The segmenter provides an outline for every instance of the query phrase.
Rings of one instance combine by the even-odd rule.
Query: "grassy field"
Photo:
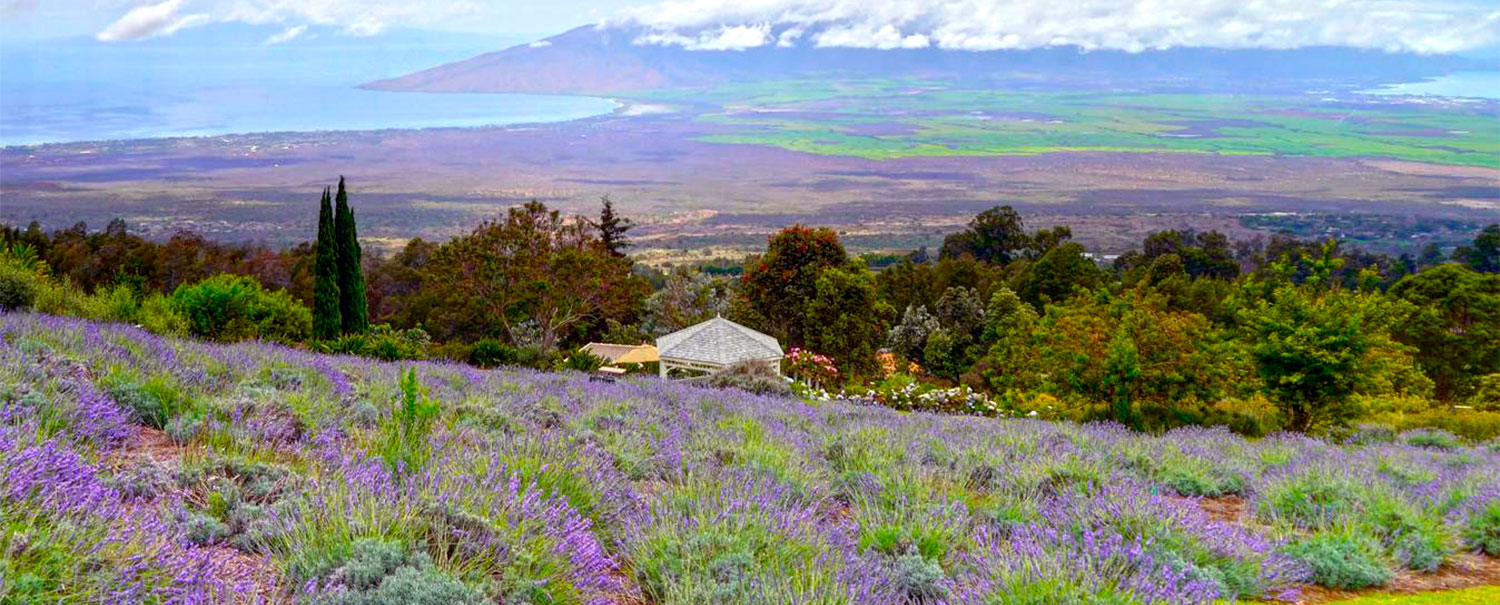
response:
[[[445,363],[390,364],[253,343],[222,345],[159,338],[134,327],[43,316],[0,314],[0,528],[0,602],[265,602],[405,604],[990,603],[1184,604],[1284,596],[1311,581],[1349,590],[1386,584],[1400,573],[1427,574],[1471,549],[1500,550],[1500,446],[1464,444],[1442,434],[1373,435],[1362,445],[1340,445],[1292,434],[1247,441],[1223,430],[1183,429],[1160,435],[1133,433],[1121,427],[904,413],[885,408],[768,398],[640,378],[605,384],[578,375],[480,369]]]
[[[691,103],[715,107],[698,117],[727,131],[699,139],[715,143],[767,145],[809,153],[878,159],[924,157],[1029,155],[1070,151],[1207,153],[1225,155],[1273,155],[1327,157],[1381,157],[1440,164],[1500,167],[1500,112],[1493,103],[1453,102],[1399,103],[1371,96],[1341,94],[1338,99],[1311,94],[1303,97],[1194,94],[1151,94],[967,89],[951,84],[915,81],[790,81],[726,85],[708,91],[640,93],[632,96],[658,102]]]

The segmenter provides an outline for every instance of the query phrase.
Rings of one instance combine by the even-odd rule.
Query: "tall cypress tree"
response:
[[[365,282],[361,266],[361,252],[358,242],[354,215],[349,207],[344,179],[341,175],[337,192],[334,230],[338,257],[338,284],[340,296],[340,315],[343,333],[364,333],[368,328],[368,314]]]
[[[315,247],[314,332],[315,337],[321,339],[330,339],[338,336],[342,325],[341,321],[338,256],[337,246],[335,240],[335,219],[329,190],[325,188],[321,201],[319,217],[317,242]]]

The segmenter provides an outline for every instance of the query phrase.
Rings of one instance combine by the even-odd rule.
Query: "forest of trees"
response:
[[[329,350],[392,357],[444,356],[472,362],[545,364],[570,348],[592,340],[638,343],[720,314],[777,337],[785,347],[829,356],[838,369],[837,386],[874,390],[918,383],[935,389],[961,385],[1012,406],[1066,410],[1076,418],[1109,418],[1140,427],[1224,422],[1251,433],[1274,429],[1325,430],[1377,414],[1423,415],[1442,407],[1500,416],[1500,224],[1484,228],[1468,246],[1418,259],[1365,253],[1339,242],[1305,241],[1282,235],[1238,243],[1217,232],[1158,231],[1107,266],[1098,263],[1064,226],[1030,230],[1010,206],[989,209],[946,239],[936,256],[924,250],[874,263],[848,254],[832,230],[794,225],[770,237],[765,252],[745,260],[738,275],[683,266],[665,272],[637,266],[626,254],[631,226],[606,197],[597,218],[568,217],[532,201],[443,244],[416,239],[388,257],[361,255],[351,206],[341,178],[334,204],[325,190],[315,241],[283,249],[212,242],[186,231],[160,243],[132,235],[119,219],[95,233],[82,224],[45,234],[37,225],[0,231],[7,257],[0,273],[0,306],[100,316],[222,339],[260,337]],[[241,300],[243,317],[197,317],[194,300]],[[45,275],[37,292],[13,294],[18,273]]]

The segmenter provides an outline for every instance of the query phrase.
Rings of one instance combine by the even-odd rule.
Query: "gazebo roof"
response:
[[[739,361],[779,359],[783,356],[783,351],[775,338],[720,317],[709,320],[661,337],[656,340],[660,357],[723,365],[728,365]]]
[[[636,345],[605,343],[595,343],[591,342],[584,346],[583,349],[612,363],[648,363],[658,361],[658,351],[656,347],[648,344]]]

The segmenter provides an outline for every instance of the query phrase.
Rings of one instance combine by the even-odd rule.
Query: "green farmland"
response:
[[[717,128],[698,140],[715,143],[763,145],[816,154],[878,159],[947,156],[998,156],[1069,152],[1122,152],[1329,157],[1370,157],[1452,165],[1500,167],[1500,110],[1495,103],[1458,101],[1402,102],[1366,95],[1257,96],[1079,91],[977,90],[944,83],[913,81],[794,81],[734,84],[698,91],[653,91],[628,96],[636,100],[696,106],[698,120]]]

